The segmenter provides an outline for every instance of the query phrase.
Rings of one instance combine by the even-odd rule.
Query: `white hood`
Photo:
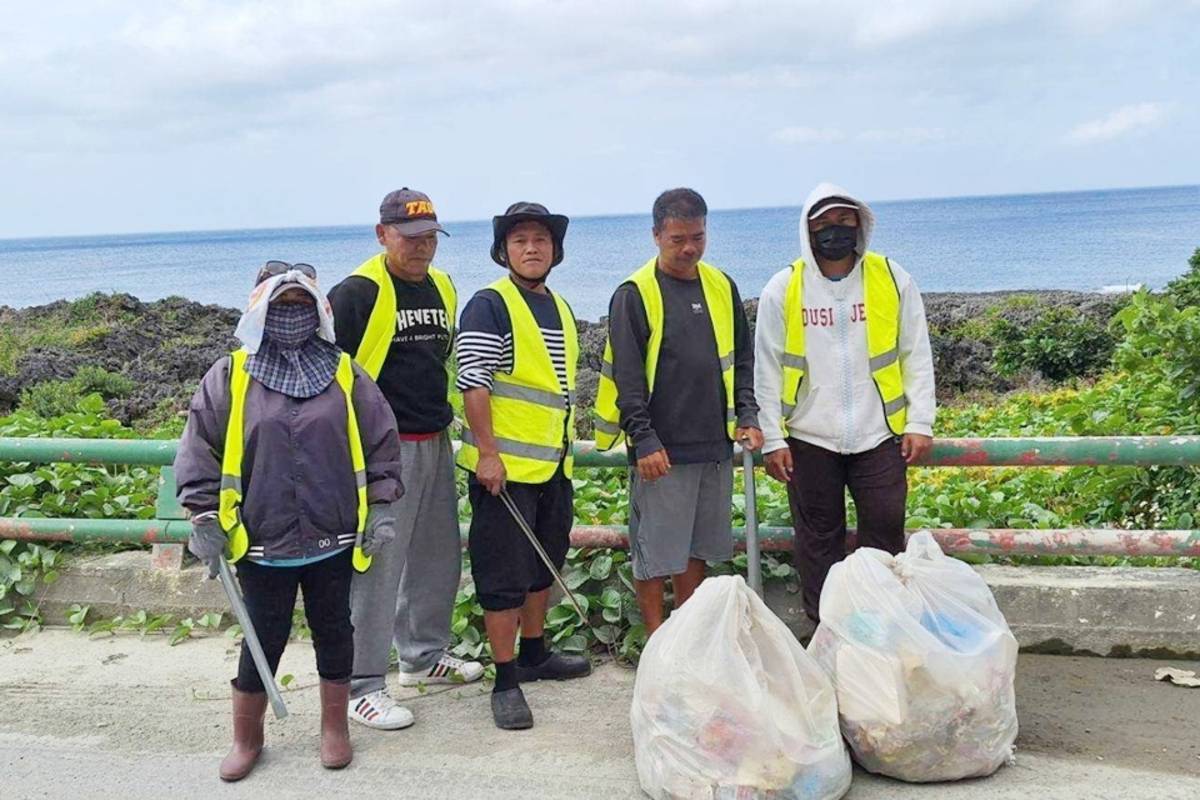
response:
[[[875,217],[869,206],[863,201],[855,197],[842,187],[828,182],[822,182],[809,194],[804,204],[799,224],[799,230],[802,258],[807,266],[816,267],[816,262],[808,230],[808,218],[811,211],[817,204],[829,197],[838,197],[851,201],[857,206],[860,219],[856,266],[868,249],[875,224]]]
[[[863,271],[859,266],[870,244],[876,218],[868,205],[837,185],[822,182],[806,199],[799,224],[801,252],[804,261],[803,318],[785,320],[786,297],[793,270],[786,267],[773,276],[761,293],[756,326],[755,388],[765,440],[764,453],[787,447],[786,436],[838,453],[859,453],[879,445],[891,436],[870,368],[864,309],[865,287]],[[905,396],[909,404],[905,433],[931,435],[936,410],[932,359],[922,301],[915,283],[904,269],[889,259],[889,266],[900,296],[900,357]],[[830,197],[844,198],[858,209],[860,219],[856,267],[841,280],[832,280],[822,274],[815,259],[807,225],[808,215],[817,204]],[[785,415],[782,394],[782,365],[788,324],[804,324],[808,369],[789,413]]]

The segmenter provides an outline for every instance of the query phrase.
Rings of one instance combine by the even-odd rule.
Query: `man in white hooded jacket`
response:
[[[801,258],[772,277],[761,296],[756,325],[755,384],[768,474],[787,484],[795,534],[795,563],[800,576],[806,613],[818,621],[820,592],[829,568],[844,557],[846,533],[845,491],[850,489],[858,514],[858,544],[896,552],[903,548],[908,465],[924,458],[931,447],[935,405],[933,365],[922,298],[911,276],[892,261],[868,249],[875,218],[870,208],[841,188],[824,182],[808,196],[800,222]]]

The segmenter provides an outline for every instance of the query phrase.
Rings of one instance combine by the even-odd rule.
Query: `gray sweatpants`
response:
[[[449,643],[451,617],[461,574],[461,544],[457,516],[457,500],[453,453],[448,432],[427,441],[401,441],[401,463],[406,492],[395,505],[397,538],[375,556],[371,568],[364,574],[355,574],[351,589],[351,616],[354,629],[353,698],[384,687],[391,645],[397,648],[401,670],[425,671],[435,664]]]

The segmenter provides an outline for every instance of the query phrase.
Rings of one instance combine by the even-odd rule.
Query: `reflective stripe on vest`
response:
[[[230,412],[226,430],[219,498],[218,518],[228,538],[227,556],[232,563],[240,560],[249,549],[249,535],[239,512],[243,500],[242,465],[244,454],[245,406],[250,380],[246,365],[249,354],[244,348],[231,353],[230,382]],[[354,376],[351,358],[343,352],[336,373],[336,381],[344,394],[347,411],[348,446],[355,475],[357,502],[357,518],[356,539],[352,560],[355,569],[363,573],[370,567],[371,558],[363,553],[361,547],[368,509],[367,496],[366,465],[352,397]]]
[[[367,278],[374,282],[378,289],[377,297],[354,359],[373,379],[377,379],[388,354],[396,329],[397,302],[395,288],[381,252],[362,264],[351,275]],[[438,292],[446,312],[450,330],[450,341],[453,342],[457,305],[457,293],[452,281],[447,273],[430,266],[429,274]]]
[[[513,369],[512,374],[499,372],[494,375],[490,398],[493,433],[508,480],[524,483],[544,483],[554,476],[560,462],[568,479],[573,473],[573,460],[575,380],[579,350],[575,319],[568,305],[557,293],[553,294],[564,336],[568,387],[561,386],[539,326],[519,288],[506,276],[487,287],[498,293],[504,302],[512,325]],[[477,469],[479,457],[477,440],[468,427],[464,426],[457,464],[473,472]]]
[[[879,395],[887,425],[894,435],[903,435],[907,416],[902,374],[899,358],[900,302],[899,291],[887,259],[878,253],[867,252],[862,261],[864,284],[864,308],[870,370]],[[782,373],[781,396],[783,415],[781,422],[786,433],[786,421],[795,410],[802,379],[808,370],[803,319],[803,260],[798,259],[792,265],[792,275],[787,288],[784,303],[785,347],[781,359]]]
[[[733,298],[730,280],[719,270],[701,261],[699,265],[699,275],[713,330],[715,347],[725,391],[727,435],[732,442],[737,427],[734,407],[734,329]],[[657,259],[653,258],[624,281],[637,287],[646,312],[649,331],[645,368],[648,393],[653,393],[663,334],[664,315],[661,291],[657,281]],[[597,447],[602,450],[610,449],[623,439],[617,404],[617,389],[612,373],[612,342],[607,340],[602,363],[593,420]]]

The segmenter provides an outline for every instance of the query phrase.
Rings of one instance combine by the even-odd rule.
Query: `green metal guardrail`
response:
[[[1200,436],[1142,436],[1135,437],[956,438],[935,440],[930,459],[922,463],[927,466],[991,467],[1016,466],[1200,466]],[[16,438],[0,436],[0,462],[113,464],[168,466],[173,463],[178,444],[175,440]],[[591,441],[575,443],[576,464],[581,467],[594,468],[627,466],[625,450],[599,451]]]
[[[167,440],[115,440],[0,438],[0,461],[35,463],[73,463],[162,466],[156,520],[0,518],[0,538],[46,541],[96,541],[165,544],[186,542],[190,527],[176,501],[172,464],[178,442]],[[1147,437],[1079,437],[937,440],[926,466],[945,467],[1181,466],[1200,466],[1200,436]],[[947,552],[1023,555],[1135,555],[1200,557],[1200,530],[1038,529],[937,529],[933,533]],[[626,530],[623,526],[576,526],[571,539],[576,546],[627,547]],[[593,442],[578,442],[575,447],[578,468],[622,468],[628,465],[625,451],[598,452]],[[791,550],[791,528],[759,527],[758,534],[762,550]],[[745,530],[737,530],[734,537],[744,542]]]

